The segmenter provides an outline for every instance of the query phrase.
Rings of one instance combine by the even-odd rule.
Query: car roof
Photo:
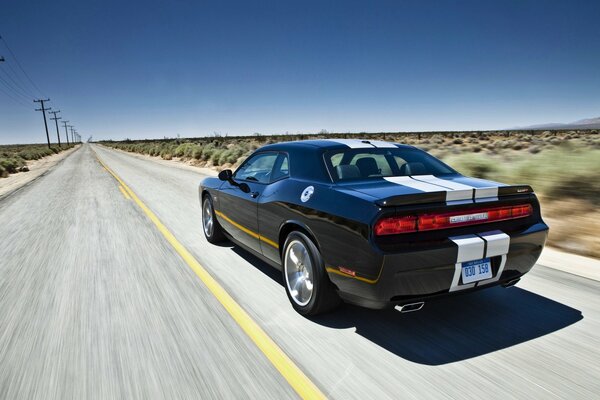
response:
[[[366,139],[343,139],[317,139],[281,142],[264,146],[258,149],[261,151],[266,150],[284,151],[301,148],[308,150],[311,149],[322,149],[331,150],[357,148],[363,148],[367,149],[376,148],[388,148],[392,147],[401,148],[413,148],[413,146],[406,145],[390,142]]]

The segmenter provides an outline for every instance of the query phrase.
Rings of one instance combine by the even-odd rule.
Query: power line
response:
[[[59,131],[58,122],[59,119],[63,119],[61,117],[57,117],[57,114],[60,113],[60,110],[56,110],[58,111],[50,111],[50,113],[54,115],[54,118],[50,118],[50,119],[55,121],[56,127],[57,136],[58,142],[59,147],[61,147],[60,135]]]
[[[35,98],[35,96],[31,97],[26,94],[21,90],[18,89],[0,75],[0,83],[3,83],[5,87],[9,90],[14,94],[20,96],[28,101],[29,101],[33,98]]]
[[[10,53],[20,69],[31,84],[39,93],[43,95],[43,93],[39,88],[33,81],[26,72],[18,60],[16,56],[8,45],[8,44],[4,38],[0,34],[0,38]]]
[[[1,91],[5,94],[11,99],[18,104],[23,105],[21,106],[29,108],[29,106],[24,103],[18,96],[16,97],[15,97],[7,91],[4,88],[0,87],[0,91]],[[5,62],[5,58],[2,56],[0,56],[0,62]]]
[[[32,100],[36,103],[41,103],[41,107],[40,109],[36,109],[36,111],[42,111],[44,120],[45,129],[47,138],[48,148],[51,148],[49,136],[47,123],[46,116],[46,111],[50,110],[52,108],[45,108],[44,102],[47,102],[51,100],[49,99],[38,99],[36,100]]]
[[[16,103],[28,109],[31,107],[24,102],[19,97],[15,97],[8,92],[2,87],[0,85],[0,91],[2,91],[5,95]]]
[[[12,81],[12,85],[7,84],[7,86],[14,86],[18,91],[25,95],[29,100],[36,97],[31,90],[27,87],[26,82],[23,82],[18,73],[13,67],[11,62],[6,60],[5,57],[0,57],[0,61],[3,62],[3,66],[6,64],[12,73],[12,75],[9,71],[2,67],[0,70],[11,83]]]
[[[0,68],[0,72],[2,72],[5,76],[7,78],[15,85],[15,87],[25,94],[30,98],[35,98],[36,96],[32,94],[33,93],[26,88],[19,82],[18,81],[18,76],[16,80],[8,71],[3,69],[4,68]],[[10,69],[10,63],[6,63],[9,67]]]
[[[27,85],[27,81],[23,79],[22,74],[19,73],[13,66],[11,62],[6,62],[5,65],[7,65],[12,74],[15,78],[16,81],[18,81],[20,87],[25,88],[27,93],[35,93],[33,92],[35,91],[31,90],[31,86]],[[38,97],[34,94],[29,97],[33,98]],[[9,75],[10,75],[7,70],[6,72],[8,76]]]

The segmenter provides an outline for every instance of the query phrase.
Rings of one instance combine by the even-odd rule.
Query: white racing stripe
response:
[[[445,191],[448,189],[443,187],[429,183],[415,180],[408,176],[395,176],[391,177],[384,177],[385,180],[392,183],[401,185],[405,186],[425,192],[438,192]]]
[[[438,178],[432,175],[412,175],[411,177],[416,180],[422,181],[446,187],[446,188],[454,190],[473,190],[473,187],[468,185],[463,184],[449,180],[445,180],[440,178]]]
[[[363,142],[362,140],[356,139],[322,139],[325,140],[335,142],[345,145],[351,148],[375,148],[371,144]]]
[[[510,236],[499,230],[476,234],[460,236],[449,237],[458,247],[457,257],[453,279],[449,291],[451,292],[475,287],[475,285],[483,285],[498,281],[503,272],[506,262],[510,244]],[[462,263],[485,258],[497,257],[498,255],[502,258],[496,275],[489,279],[464,285],[459,284],[462,271]]]
[[[456,262],[460,263],[468,261],[477,260],[484,258],[484,254],[485,244],[484,240],[476,235],[472,234],[468,235],[451,237],[449,239],[453,241],[458,247],[457,259]]]
[[[446,201],[465,200],[469,200],[473,199],[473,188],[468,186],[452,182],[450,182],[450,185],[442,186],[440,182],[448,182],[430,175],[428,176],[423,175],[414,177],[404,176],[384,177],[385,180],[389,182],[405,186],[425,192],[446,192]],[[431,177],[431,180],[421,179],[423,177]],[[453,185],[456,189],[452,188]]]
[[[473,187],[468,185],[463,184],[449,180],[440,179],[432,175],[419,175],[417,176],[411,176],[413,179],[429,183],[443,187],[451,190],[447,191],[446,201],[462,200],[473,199]]]
[[[504,269],[510,245],[510,236],[499,230],[479,234],[487,242],[486,257],[501,256],[501,262],[496,276],[484,281],[480,281],[477,285],[482,285],[498,281]]]
[[[497,199],[498,191],[498,187],[490,187],[478,188],[455,181],[442,179],[431,175],[414,175],[409,177],[405,176],[399,177],[387,177],[383,179],[393,183],[399,184],[426,192],[446,191],[446,202],[461,200],[486,199]]]
[[[450,292],[474,287],[476,283],[472,283],[464,285],[459,285],[462,269],[462,263],[468,261],[482,259],[484,254],[485,244],[484,240],[476,235],[466,235],[462,236],[449,237],[458,247],[457,259],[455,265],[455,271],[450,289],[449,290]]]
[[[497,198],[498,196],[498,187],[486,187],[482,188],[476,188],[475,191],[475,199],[490,198]]]
[[[493,231],[480,234],[478,235],[487,242],[487,246],[486,253],[485,257],[492,257],[507,254],[509,250],[510,242],[510,236],[499,230]]]
[[[363,139],[322,139],[335,142],[346,145],[351,148],[399,148],[393,143],[384,141]]]
[[[384,141],[374,140],[369,140],[369,142],[373,145],[378,148],[399,148],[393,143]]]

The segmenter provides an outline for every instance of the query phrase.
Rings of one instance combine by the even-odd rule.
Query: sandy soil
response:
[[[55,165],[76,150],[81,146],[77,146],[72,149],[37,160],[28,161],[27,166],[30,170],[27,172],[21,172],[9,175],[7,178],[0,178],[0,198],[16,190],[37,178],[43,174]]]
[[[592,204],[585,201],[574,199],[569,199],[558,201],[550,201],[543,198],[540,199],[544,221],[550,226],[550,231],[548,245],[556,247],[569,252],[579,254],[584,256],[600,258],[600,241],[597,236],[600,231],[600,211]]]

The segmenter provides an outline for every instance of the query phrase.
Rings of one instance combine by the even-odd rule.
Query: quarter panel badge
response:
[[[312,186],[307,186],[303,191],[300,198],[302,202],[307,202],[312,196],[314,192],[314,187]]]

